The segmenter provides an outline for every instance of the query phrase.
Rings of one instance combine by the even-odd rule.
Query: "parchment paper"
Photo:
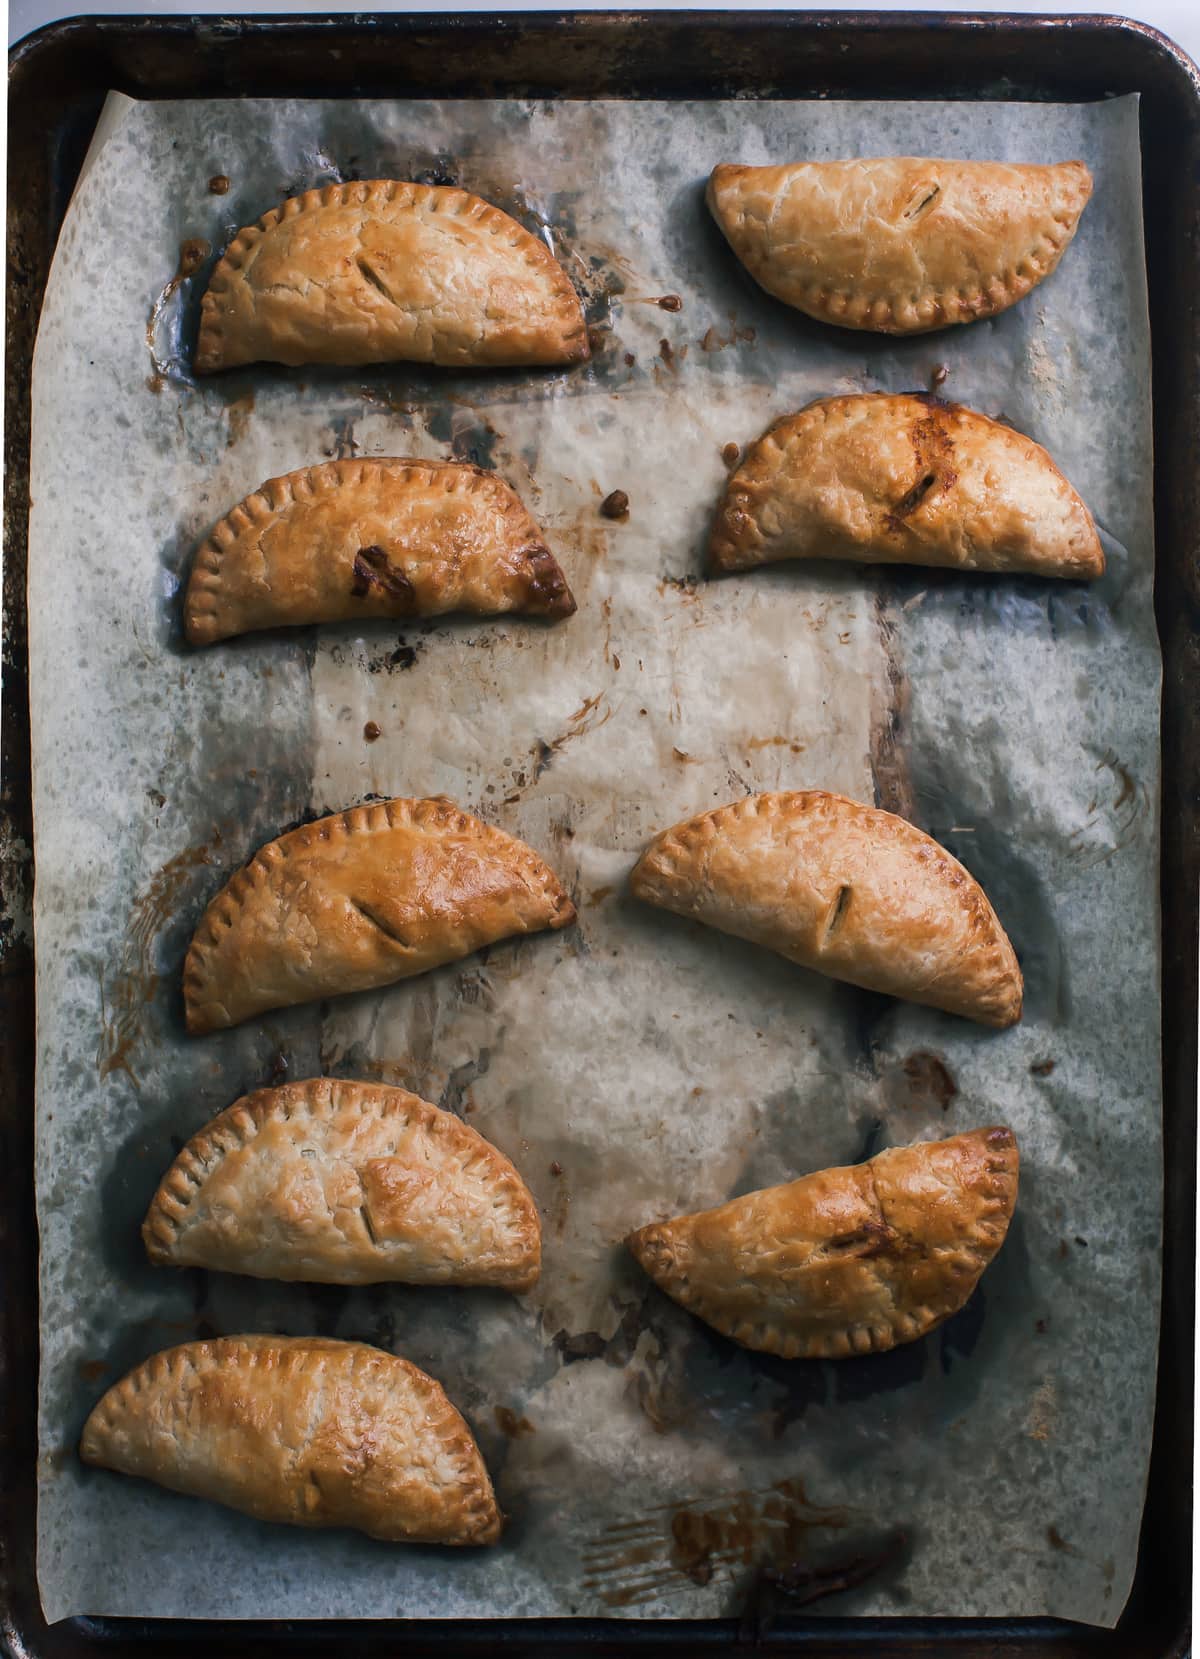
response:
[[[73,204],[55,261],[36,358],[30,606],[37,840],[38,1192],[43,1261],[39,1572],[46,1613],[226,1616],[722,1615],[765,1606],[762,1569],[794,1567],[794,1584],[862,1583],[814,1606],[830,1613],[1060,1616],[1115,1623],[1133,1570],[1153,1408],[1161,1218],[1156,849],[1158,658],[1152,615],[1150,402],[1136,103],[1086,106],[771,103],[158,103],[119,108]],[[517,1161],[544,1211],[546,1270],[533,1294],[286,1286],[147,1265],[136,1227],[181,1141],[250,1086],[318,1073],[398,1081],[460,1113]],[[154,1349],[206,1333],[325,1333],[384,1344],[433,1372],[474,1424],[511,1523],[498,1550],[455,1555],[272,1527],[79,1464],[77,1434],[98,1393]],[[599,349],[593,366],[570,374],[249,369],[194,386],[186,370],[206,273],[172,285],[182,243],[200,237],[214,249],[286,194],[346,175],[456,178],[541,229],[585,294]],[[894,1145],[1000,1121],[1022,1145],[1021,1201],[1006,1245],[964,1313],[918,1345],[843,1364],[786,1363],[738,1351],[651,1289],[618,1243],[630,1226]],[[941,364],[946,395],[1008,420],[1049,447],[1103,526],[1109,572],[1093,586],[814,566],[694,584],[728,446],[820,393],[927,386]],[[254,849],[307,812],[337,810],[372,793],[448,795],[532,842],[572,888],[581,922],[373,995],[292,1010],[203,1041],[182,1033],[180,959],[204,903]],[[779,786],[823,786],[903,810],[960,856],[992,896],[1026,971],[1025,1020],[1003,1035],[832,984],[760,951],[631,903],[623,883],[649,835],[699,809]],[[453,455],[498,468],[540,519],[581,604],[562,627],[513,620],[303,630],[191,652],[181,642],[178,593],[195,545],[221,513],[269,476],[337,454]],[[1057,275],[998,320],[907,343],[822,329],[758,292],[704,213],[702,183],[714,162],[894,152],[1089,162],[1096,196]],[[627,523],[597,512],[612,489],[631,498]]]

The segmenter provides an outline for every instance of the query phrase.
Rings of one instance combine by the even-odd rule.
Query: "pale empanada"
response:
[[[405,1360],[364,1344],[326,1339],[249,1335],[189,1343],[153,1355],[102,1396],[84,1426],[80,1449],[83,1461],[154,1481],[173,1490],[216,1501],[264,1520],[310,1527],[352,1527],[384,1541],[465,1545],[495,1544],[502,1524],[489,1477],[469,1428],[437,1382]]]
[[[355,366],[404,360],[453,366],[543,366],[575,363],[589,357],[587,330],[579,298],[564,271],[545,245],[504,212],[462,189],[389,180],[331,184],[290,199],[238,234],[214,270],[203,301],[195,367],[202,374],[258,361]]]
[[[627,1245],[648,1275],[681,1305],[747,1348],[791,1358],[840,1358],[882,1351],[918,1338],[963,1307],[1005,1238],[1018,1192],[1018,1152],[1012,1131],[998,1127],[883,1152],[865,1163],[820,1171],[788,1184],[747,1194],[712,1210],[646,1226],[629,1236]]]
[[[1104,572],[1104,556],[1092,518],[1081,499],[1040,446],[1010,428],[966,408],[929,397],[877,393],[827,398],[777,422],[751,448],[730,480],[711,533],[709,569],[718,574],[791,558],[919,564],[969,571],[1013,572],[1091,580]]]
[[[446,1285],[491,1285],[522,1292],[532,1287],[540,1271],[540,1223],[532,1196],[509,1160],[461,1119],[397,1087],[320,1078],[257,1091],[234,1104],[193,1137],[173,1161],[150,1207],[141,1231],[148,1253],[157,1264],[199,1267],[266,1278],[360,1285],[385,1281]]]
[[[264,846],[210,903],[188,949],[183,980],[187,1027],[194,1035],[224,1028],[273,1008],[389,984],[441,965],[508,936],[564,927],[575,919],[575,907],[552,872],[526,844],[460,811],[445,798],[391,801],[359,807],[307,824]]]
[[[898,816],[822,791],[756,794],[668,829],[650,844],[632,873],[631,888],[636,897],[777,951],[790,960],[838,979],[1003,1028],[1016,1022],[1021,1014],[1023,981],[1012,946],[977,881],[934,840]]]
[[[483,615],[520,612],[556,619],[572,615],[576,605],[561,570],[516,494],[495,474],[470,465],[401,459],[354,459],[326,463],[270,480],[222,519],[196,555],[185,602],[186,633],[191,644],[202,645],[254,629],[376,617],[425,617],[460,611]]]
[[[1081,161],[1033,166],[905,157],[886,157],[759,167],[724,164],[713,169],[708,188],[708,203],[728,242],[755,280],[772,295],[816,318],[846,327],[896,334],[917,333],[991,316],[1014,304],[1054,270],[1073,235],[1092,190],[1091,174]]]

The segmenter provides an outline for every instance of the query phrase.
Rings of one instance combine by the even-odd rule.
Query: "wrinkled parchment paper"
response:
[[[181,103],[120,106],[75,198],[54,266],[37,353],[30,600],[37,840],[38,1164],[43,1313],[39,1573],[46,1612],[193,1616],[724,1615],[763,1603],[763,1568],[862,1582],[816,1611],[1117,1619],[1133,1569],[1152,1417],[1161,1218],[1156,851],[1158,656],[1152,623],[1150,389],[1135,102],[1085,106],[773,103]],[[249,1087],[319,1073],[398,1081],[458,1112],[515,1159],[543,1208],[546,1270],[533,1294],[289,1286],[147,1265],[136,1228],[159,1177],[184,1139]],[[454,1555],[277,1528],[79,1465],[74,1447],[100,1391],[155,1349],[200,1335],[256,1330],[367,1339],[435,1373],[474,1425],[511,1521],[498,1550]],[[584,293],[599,347],[592,367],[569,374],[250,369],[195,385],[186,371],[204,279],[170,281],[189,238],[215,249],[284,195],[346,175],[460,179],[544,234]],[[651,1289],[618,1242],[632,1225],[898,1144],[999,1121],[1014,1126],[1023,1155],[1019,1208],[1006,1245],[966,1310],[929,1338],[882,1358],[791,1364],[738,1351]],[[707,523],[727,473],[722,453],[820,393],[927,386],[941,364],[945,391],[1046,443],[1103,526],[1109,572],[1094,586],[810,566],[696,586]],[[288,1011],[202,1041],[182,1033],[181,956],[204,903],[252,850],[307,812],[339,809],[372,793],[449,795],[536,846],[572,888],[581,921],[376,994]],[[823,981],[762,951],[632,904],[624,880],[650,834],[697,810],[779,786],[823,786],[903,810],[961,857],[993,898],[1027,974],[1025,1020],[1002,1035]],[[1096,193],[1058,275],[998,320],[907,343],[823,329],[766,298],[745,277],[706,216],[701,186],[715,161],[906,152],[1019,159],[1086,158]],[[218,516],[267,477],[335,454],[454,456],[499,469],[542,523],[581,604],[564,626],[510,620],[312,629],[188,651],[178,601],[194,547]],[[597,511],[613,489],[630,496],[627,522]]]

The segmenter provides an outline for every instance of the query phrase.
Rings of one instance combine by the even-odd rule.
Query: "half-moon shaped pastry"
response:
[[[755,794],[665,830],[649,845],[631,875],[631,891],[640,899],[773,949],[793,962],[856,985],[1000,1027],[1016,1023],[1022,1010],[1023,980],[1012,946],[977,881],[939,844],[902,818],[831,793],[815,791]]]
[[[649,1276],[678,1303],[742,1346],[788,1358],[840,1358],[883,1351],[920,1337],[963,1307],[1005,1238],[1018,1192],[1018,1151],[1011,1129],[997,1127],[883,1152],[865,1163],[820,1171],[785,1185],[750,1193],[711,1210],[644,1227],[630,1235],[626,1244]]]
[[[463,812],[443,797],[424,800],[398,799],[356,808],[307,824],[267,844],[211,901],[194,935],[185,962],[183,984],[187,1030],[197,1035],[231,1026],[260,1013],[301,1002],[385,985],[437,967],[508,936],[564,927],[575,919],[575,907],[552,872],[527,845]]]
[[[876,394],[831,397],[776,422],[750,449],[729,482],[710,537],[709,567],[716,574],[783,560],[804,559],[938,566],[967,571],[1012,572],[1090,580],[1104,573],[1104,554],[1088,509],[1043,448],[1030,439],[972,410],[925,396]]]
[[[497,475],[471,465],[400,459],[337,460],[271,479],[222,518],[196,556],[184,605],[188,641],[197,646],[255,629],[377,617],[428,617],[458,611],[482,615],[521,612],[556,619],[573,614],[576,604],[561,570],[515,492]]]
[[[400,1088],[319,1078],[254,1092],[228,1108],[189,1141],[169,1168],[147,1213],[141,1233],[150,1258],[161,1265],[194,1266],[264,1278],[354,1284],[396,1281],[417,1284],[496,1286],[516,1291],[531,1289],[540,1271],[540,1223],[532,1196],[510,1161],[461,1119]]]
[[[383,1541],[467,1545],[495,1544],[502,1525],[488,1473],[470,1431],[437,1382],[408,1362],[371,1346],[327,1339],[248,1335],[185,1344],[153,1355],[102,1396],[84,1426],[80,1449],[82,1460],[230,1506],[260,1519],[309,1527],[349,1526]]]
[[[569,365],[589,357],[587,330],[579,298],[562,268],[544,244],[502,211],[462,189],[387,180],[331,184],[290,199],[238,234],[216,266],[203,300],[195,370],[206,373],[259,361],[353,366],[402,360],[459,367]]]
[[[753,278],[772,295],[818,319],[845,327],[894,334],[918,333],[997,314],[1018,301],[1055,269],[1091,196],[1092,178],[1082,161],[1034,166],[905,157],[885,157],[758,167],[722,164],[713,169],[707,203],[729,243]]]

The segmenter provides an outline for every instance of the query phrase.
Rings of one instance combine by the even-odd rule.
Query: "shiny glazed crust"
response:
[[[709,540],[709,570],[720,574],[790,558],[932,565],[968,571],[1020,572],[1088,580],[1104,574],[1104,556],[1090,512],[1043,448],[1026,437],[967,408],[920,395],[877,393],[826,398],[776,422],[751,448],[729,482]]]
[[[881,1153],[866,1163],[821,1171],[788,1184],[745,1195],[715,1209],[644,1227],[630,1235],[626,1243],[647,1274],[676,1301],[740,1345],[788,1358],[842,1358],[883,1351],[920,1337],[964,1306],[1005,1237],[1017,1197],[1018,1153],[1013,1132],[1000,1126]]]
[[[798,964],[851,983],[999,1027],[1011,1025],[1020,1018],[1024,982],[1011,945],[978,882],[936,842],[902,818],[824,791],[758,794],[684,822],[660,834],[649,846],[630,877],[634,896],[774,950]]]
[[[460,611],[486,615],[517,611],[554,618],[571,615],[576,605],[561,570],[516,494],[496,475],[471,465],[402,459],[336,460],[270,480],[220,521],[196,555],[184,605],[188,641],[199,646],[254,629],[374,617],[425,617]]]
[[[442,797],[364,805],[305,825],[264,846],[211,901],[194,935],[185,963],[183,981],[187,1029],[195,1035],[227,1027],[270,1009],[393,983],[459,958],[505,937],[569,925],[576,909],[551,871],[527,845],[463,812]]]
[[[886,157],[759,167],[724,164],[715,167],[708,185],[708,204],[729,243],[755,280],[772,295],[816,318],[845,327],[895,334],[918,333],[991,316],[1013,305],[1053,271],[1074,234],[1092,190],[1091,174],[1082,162],[1030,165],[904,157]]]
[[[249,1335],[187,1344],[153,1355],[105,1394],[85,1423],[80,1449],[83,1461],[152,1480],[173,1490],[216,1501],[264,1520],[310,1527],[349,1526],[385,1541],[475,1545],[496,1543],[502,1525],[490,1480],[470,1431],[437,1382],[401,1358],[362,1344],[324,1339]]]
[[[360,365],[404,360],[453,366],[542,366],[572,364],[589,357],[587,331],[579,298],[562,268],[544,245],[508,215],[463,189],[375,179],[328,185],[290,199],[238,234],[214,269],[203,303],[194,369],[201,374],[258,361]]]
[[[532,1196],[510,1161],[461,1119],[402,1089],[385,1085],[318,1078],[252,1093],[228,1108],[189,1141],[170,1166],[147,1213],[141,1232],[149,1257],[159,1265],[193,1266],[266,1278],[356,1284],[396,1281],[418,1284],[489,1285],[522,1292],[531,1288],[540,1273],[540,1224]]]

